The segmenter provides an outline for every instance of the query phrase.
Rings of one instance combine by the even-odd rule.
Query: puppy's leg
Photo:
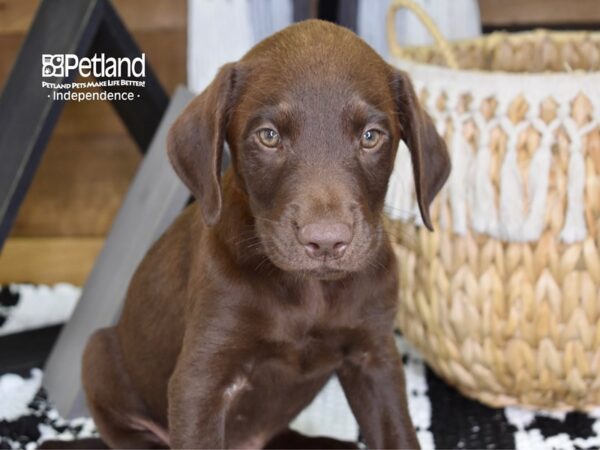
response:
[[[142,401],[137,395],[123,364],[121,349],[114,328],[107,328],[98,331],[90,338],[84,353],[82,369],[83,383],[89,408],[98,430],[103,440],[112,448],[168,448],[168,431],[150,417]]]
[[[361,361],[348,361],[338,370],[337,374],[351,408],[357,420],[369,448],[404,449],[411,449],[420,448],[412,421],[409,414],[405,389],[405,381],[402,360],[395,346],[393,335],[389,335],[381,344],[375,348]]]
[[[84,352],[82,371],[83,384],[87,398],[88,406],[102,439],[93,438],[70,441],[47,441],[40,444],[39,449],[79,448],[86,449],[123,448],[168,448],[167,431],[150,419],[142,402],[137,396],[124,369],[120,348],[113,328],[107,328],[98,331],[91,336]]]
[[[274,436],[267,444],[264,448],[267,449],[355,449],[359,448],[356,442],[344,441],[326,437],[310,437],[288,428]]]
[[[184,349],[169,383],[169,427],[171,444],[173,448],[185,448],[212,449],[227,448],[225,430],[226,410],[236,396],[235,389],[228,392],[222,387],[227,385],[228,374],[231,370],[224,367],[223,360],[231,360],[227,358],[221,359],[217,354],[206,352],[187,352]],[[189,347],[202,348],[195,345]]]

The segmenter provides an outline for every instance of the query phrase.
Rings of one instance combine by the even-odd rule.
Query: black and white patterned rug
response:
[[[535,450],[550,449],[600,449],[600,408],[588,414],[533,411],[517,408],[492,409],[465,397],[446,384],[425,366],[420,356],[399,336],[398,345],[404,356],[411,414],[418,431],[419,440],[424,449],[513,449]],[[96,433],[91,419],[84,417],[69,421],[62,419],[54,408],[41,387],[42,371],[36,367],[19,374],[6,373],[0,366],[0,449],[35,449],[38,442],[49,439],[72,439],[92,436]],[[65,284],[51,286],[13,285],[0,289],[0,352],[3,336],[20,331],[63,322],[70,316],[80,292],[78,288]],[[297,417],[292,426],[305,434],[328,435],[347,440],[358,440],[359,432],[337,380],[332,379],[310,406]]]

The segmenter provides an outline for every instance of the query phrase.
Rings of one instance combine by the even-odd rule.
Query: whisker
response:
[[[279,221],[271,219],[264,217],[259,216],[255,216],[254,215],[255,219],[261,220],[267,222],[273,223],[279,225],[280,223]]]

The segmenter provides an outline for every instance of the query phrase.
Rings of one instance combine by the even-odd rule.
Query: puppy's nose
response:
[[[352,231],[350,227],[343,223],[311,223],[301,227],[298,232],[298,238],[300,242],[305,248],[308,255],[313,258],[318,259],[335,259],[339,258],[343,255],[352,239]]]

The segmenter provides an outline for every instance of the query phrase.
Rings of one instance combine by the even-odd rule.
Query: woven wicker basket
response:
[[[414,197],[408,151],[399,151],[387,198],[389,225],[401,267],[400,308],[397,323],[408,340],[418,348],[436,372],[467,395],[493,406],[520,405],[557,409],[586,409],[600,405],[600,72],[600,33],[535,31],[530,33],[496,34],[472,40],[448,44],[422,10],[407,0],[396,0],[388,14],[388,37],[394,65],[410,73],[420,98],[447,142],[453,163],[453,175],[433,205],[432,214],[437,231],[432,234],[420,225]],[[394,14],[404,6],[418,14],[437,40],[436,46],[399,48],[394,33]]]

